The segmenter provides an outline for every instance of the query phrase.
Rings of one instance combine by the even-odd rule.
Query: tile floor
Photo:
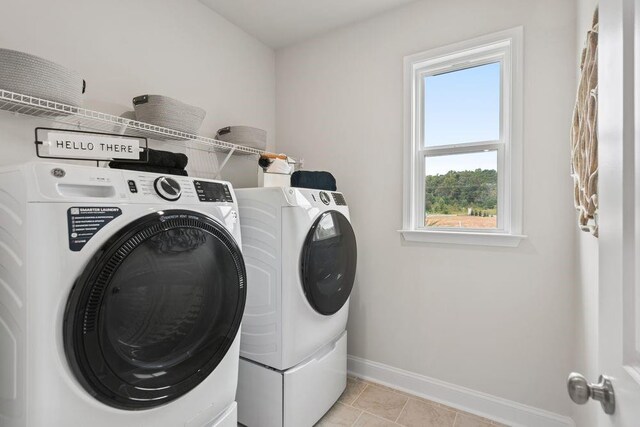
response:
[[[339,426],[352,427],[396,427],[400,426],[411,427],[492,427],[504,425],[433,402],[384,386],[349,376],[346,389],[338,401],[326,415],[317,423],[315,427],[335,427]]]

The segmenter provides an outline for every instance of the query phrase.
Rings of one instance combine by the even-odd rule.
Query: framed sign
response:
[[[146,163],[148,156],[146,150],[148,143],[146,138],[122,135],[51,128],[35,128],[37,156],[41,158],[56,159],[97,161],[126,160],[130,162]],[[140,155],[144,150],[145,156]]]

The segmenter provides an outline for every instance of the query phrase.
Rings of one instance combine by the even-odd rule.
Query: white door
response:
[[[614,393],[611,397],[605,389],[591,388],[591,396],[605,400],[615,397],[615,408],[611,405],[612,414],[605,414],[604,407],[600,414],[597,426],[635,427],[640,425],[640,188],[640,0],[605,0],[600,2],[599,61],[599,229],[600,233],[599,244],[599,313],[595,314],[599,320],[599,372],[609,378]],[[595,384],[598,378],[588,378]]]

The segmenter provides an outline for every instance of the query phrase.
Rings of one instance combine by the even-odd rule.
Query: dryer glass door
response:
[[[357,258],[357,249],[355,235],[348,219],[338,211],[327,211],[318,217],[308,233],[303,247],[301,261],[301,275],[304,291],[308,301],[315,310],[324,315],[331,315],[340,310],[349,298],[353,285],[355,277]]]
[[[69,299],[65,315],[64,342],[68,360],[78,380],[96,398],[109,405],[124,409],[144,409],[164,404],[190,391],[206,378],[225,356],[236,336],[244,309],[246,289],[246,272],[240,249],[229,232],[215,220],[195,212],[174,210],[146,216],[124,227],[100,249],[76,283]]]

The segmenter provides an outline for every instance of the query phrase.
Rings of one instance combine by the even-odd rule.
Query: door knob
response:
[[[592,384],[588,382],[584,376],[578,373],[571,373],[568,378],[567,382],[568,392],[572,400],[578,404],[585,404],[591,398],[600,402],[605,413],[610,415],[615,412],[615,396],[613,387],[609,378],[602,375],[599,377],[598,384]]]

